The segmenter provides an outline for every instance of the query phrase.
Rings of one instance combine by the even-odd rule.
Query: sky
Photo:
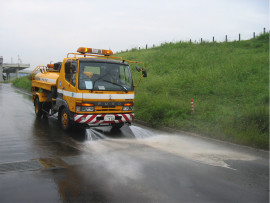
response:
[[[214,35],[216,41],[224,41],[227,34],[229,42],[237,39],[240,32],[241,38],[246,39],[252,38],[254,32],[257,34],[262,33],[264,28],[269,32],[269,0],[132,0],[28,0],[0,0],[0,54],[4,59],[4,63],[18,63],[18,54],[23,63],[30,63],[30,67],[34,68],[38,65],[45,65],[51,62],[55,62],[62,61],[68,53],[76,52],[78,47],[85,47],[101,49],[110,49],[115,52],[130,49],[137,47],[145,47],[146,44],[150,47],[159,45],[164,42],[193,41],[200,41],[200,39],[211,41]]]

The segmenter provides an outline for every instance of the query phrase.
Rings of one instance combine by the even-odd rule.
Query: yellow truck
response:
[[[125,124],[130,124],[134,117],[133,107],[134,105],[134,89],[140,82],[143,77],[147,77],[146,69],[143,62],[125,60],[121,57],[114,57],[111,50],[98,49],[79,47],[76,53],[68,53],[66,58],[61,62],[56,63],[45,66],[37,66],[32,73],[32,99],[34,103],[36,117],[49,116],[58,113],[58,118],[64,130],[68,130],[74,124],[82,125],[86,127],[107,126],[111,126],[115,128],[120,128]],[[137,71],[142,73],[136,85],[134,83],[130,66],[133,63]]]

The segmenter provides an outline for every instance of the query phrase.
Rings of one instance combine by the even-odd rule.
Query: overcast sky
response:
[[[96,48],[109,49],[113,50],[114,52],[138,47],[158,45],[163,42],[172,42],[204,39],[211,41],[213,36],[219,41],[223,41],[227,34],[230,41],[238,38],[238,34],[241,33],[243,39],[247,39],[252,37],[254,32],[261,33],[264,29],[269,30],[269,0],[132,0],[19,0],[0,0],[0,54],[4,59],[4,63],[10,63],[12,58],[17,64],[19,55],[23,63],[30,63],[32,68],[38,65],[45,65],[51,61],[54,62],[62,61],[68,52],[76,52],[77,48],[81,46]]]

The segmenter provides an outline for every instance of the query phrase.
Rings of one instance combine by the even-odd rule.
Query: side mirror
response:
[[[143,77],[147,77],[147,71],[145,67],[142,71]]]
[[[142,70],[137,66],[135,66],[136,70],[139,72]]]

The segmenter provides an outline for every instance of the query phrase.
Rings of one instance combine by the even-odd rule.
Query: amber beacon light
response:
[[[88,53],[89,54],[95,54],[104,55],[106,56],[113,55],[113,52],[111,50],[97,49],[83,47],[79,47],[77,50],[77,52],[84,54]]]

